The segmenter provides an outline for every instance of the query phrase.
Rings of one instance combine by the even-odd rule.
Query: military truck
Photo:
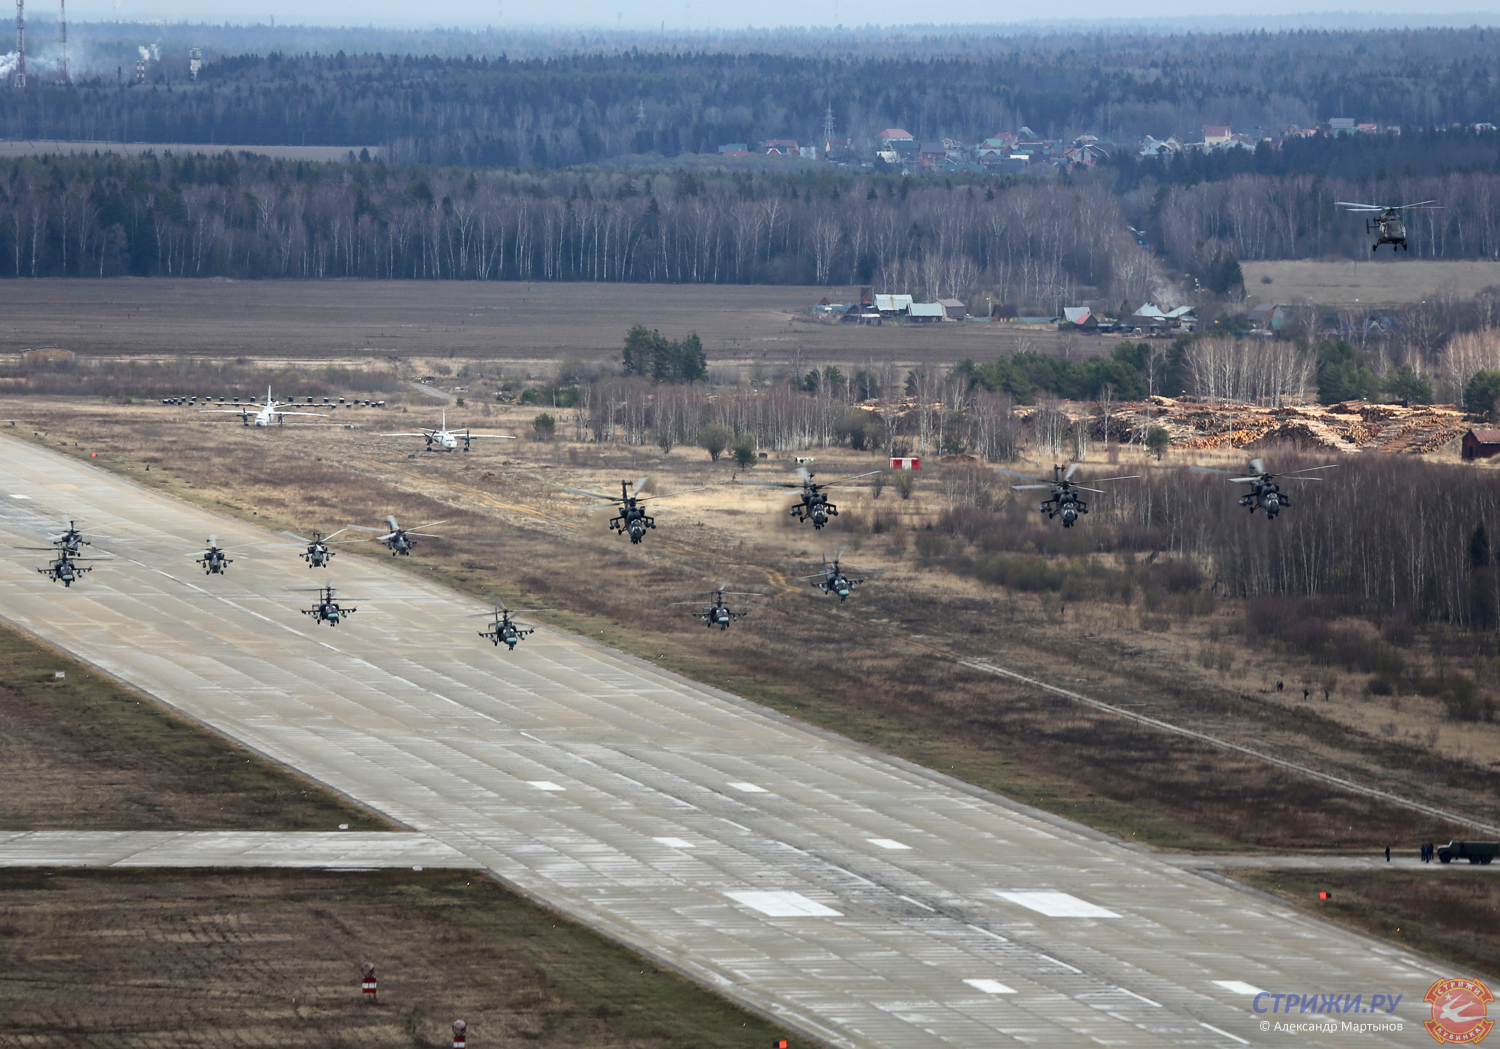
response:
[[[1456,858],[1467,858],[1471,864],[1489,864],[1496,855],[1500,853],[1500,842],[1462,841],[1451,841],[1446,845],[1436,847],[1437,858],[1446,865]]]

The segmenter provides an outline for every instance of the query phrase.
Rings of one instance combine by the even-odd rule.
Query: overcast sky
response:
[[[577,27],[665,28],[672,30],[736,29],[748,26],[906,25],[918,18],[927,23],[962,24],[1033,21],[1041,13],[1036,6],[1003,6],[981,0],[935,0],[915,6],[907,0],[757,0],[744,4],[727,4],[713,0],[555,0],[543,5],[512,0],[360,0],[359,4],[341,0],[69,0],[69,19],[80,21],[119,19],[251,23],[275,20],[278,24],[444,26],[475,28],[500,23],[512,28]],[[1059,0],[1044,7],[1047,19],[1165,18],[1221,15],[1246,16],[1242,0],[1147,0],[1124,8],[1115,0]],[[1302,0],[1259,0],[1253,14],[1268,17],[1344,9],[1392,14],[1391,25],[1426,24],[1433,18],[1431,10],[1405,19],[1402,13],[1421,10],[1412,0],[1337,0],[1324,4]],[[1431,8],[1485,12],[1485,22],[1500,22],[1500,0],[1461,0],[1454,4],[1435,4]],[[27,10],[50,18],[57,8],[51,0],[32,0]]]

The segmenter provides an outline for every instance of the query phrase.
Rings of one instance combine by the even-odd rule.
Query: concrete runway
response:
[[[172,867],[176,868],[249,867],[343,870],[390,868],[474,868],[481,865],[456,850],[423,834],[368,832],[254,832],[48,831],[0,832],[0,867]]]
[[[1260,1026],[1288,1017],[1252,1013],[1255,992],[1361,996],[1362,1014],[1331,1019],[1404,1024],[1403,1033],[1360,1033],[1360,1044],[1421,1044],[1425,989],[1449,968],[1299,914],[1295,910],[687,681],[582,638],[541,630],[510,654],[477,638],[479,604],[367,558],[340,556],[331,571],[308,571],[292,547],[259,546],[238,553],[227,577],[204,577],[190,549],[211,532],[230,548],[276,537],[155,494],[51,452],[6,440],[0,450],[0,608],[6,618],[211,727],[474,859],[509,885],[830,1046],[903,1048],[996,1046],[1004,1043],[1233,1046],[1285,1040]],[[35,573],[46,556],[7,549],[37,544],[67,512],[97,534],[92,553],[113,556],[68,590]],[[297,613],[313,595],[291,591],[332,580],[360,611],[334,630]],[[1299,1032],[1298,1044],[1348,1044],[1349,1033]],[[1372,995],[1403,996],[1394,1013],[1369,1012]]]

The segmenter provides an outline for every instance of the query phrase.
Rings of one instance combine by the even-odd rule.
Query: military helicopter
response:
[[[1409,251],[1405,226],[1400,213],[1405,210],[1416,209],[1430,210],[1444,208],[1432,200],[1397,206],[1365,204],[1338,201],[1335,206],[1364,215],[1367,233],[1379,233],[1376,242],[1371,249],[1373,254],[1383,243],[1392,245],[1393,251],[1402,250]]]
[[[354,613],[358,609],[351,607],[342,607],[335,598],[334,588],[330,585],[311,592],[319,593],[318,603],[309,609],[301,609],[302,613],[313,618],[315,623],[326,623],[336,628],[342,619]]]
[[[694,592],[696,596],[709,598],[709,603],[700,610],[686,613],[703,621],[707,627],[719,626],[721,630],[726,630],[731,623],[749,615],[750,609],[733,609],[724,604],[725,597],[730,596],[763,597],[757,593],[728,592],[725,588],[729,585],[725,582],[716,590],[705,592]],[[674,605],[697,604],[693,601],[673,602]]]
[[[417,544],[413,536],[439,538],[438,535],[400,528],[393,515],[388,515],[386,519],[388,530],[386,534],[373,537],[373,541],[385,544],[393,556],[397,555],[408,556]],[[354,525],[349,528],[379,532],[378,528]],[[420,525],[415,528],[430,527],[445,523],[445,521],[436,521]]]
[[[197,563],[204,567],[205,574],[225,574],[229,564],[233,564],[233,559],[227,556],[227,551],[217,546],[216,537],[211,535],[207,540],[208,548],[205,552],[197,557]]]
[[[478,614],[495,617],[488,630],[478,632],[481,637],[490,640],[497,647],[503,641],[512,652],[518,643],[526,637],[535,632],[535,628],[520,628],[512,617],[529,612],[552,611],[552,609],[531,609],[509,610],[501,602],[495,601],[495,611]]]
[[[607,500],[603,503],[582,507],[587,510],[608,506],[616,507],[619,512],[609,523],[609,528],[624,536],[628,534],[633,545],[641,542],[647,529],[656,528],[654,518],[647,513],[644,504],[648,499],[653,502],[705,489],[701,487],[684,490],[664,496],[651,496],[631,495],[629,490],[633,487],[638,494],[648,478],[643,476],[634,482],[622,479],[622,496],[617,498],[577,488],[565,487],[566,492]]]
[[[69,587],[83,574],[92,570],[92,566],[81,566],[78,562],[84,560],[102,560],[89,558],[78,558],[62,552],[58,557],[51,562],[48,567],[35,569],[51,580],[63,583],[65,587]]]
[[[1248,509],[1252,515],[1259,509],[1264,509],[1269,520],[1274,520],[1280,510],[1292,506],[1289,498],[1280,492],[1280,486],[1273,481],[1278,476],[1283,480],[1322,481],[1321,477],[1304,476],[1310,472],[1334,468],[1335,464],[1313,467],[1283,475],[1276,475],[1265,471],[1263,460],[1257,458],[1250,461],[1250,474],[1246,476],[1234,476],[1230,471],[1194,466],[1194,470],[1224,475],[1233,482],[1250,484],[1250,490],[1240,497],[1239,505]]]
[[[1064,527],[1072,527],[1079,515],[1088,513],[1087,503],[1076,494],[1078,490],[1104,494],[1101,490],[1086,487],[1073,483],[1071,479],[1081,464],[1076,462],[1069,465],[1065,471],[1059,465],[1054,465],[1054,477],[1050,482],[996,467],[997,472],[1035,482],[1031,484],[1010,486],[1016,490],[1051,489],[1052,496],[1040,505],[1039,511],[1047,514],[1049,519],[1061,516]],[[1117,477],[1097,479],[1095,483],[1137,478],[1141,475],[1128,475]]]
[[[457,450],[461,441],[463,452],[470,452],[472,440],[477,438],[518,439],[512,435],[475,434],[466,429],[462,431],[449,431],[446,426],[446,409],[442,414],[442,420],[438,428],[424,428],[417,432],[383,433],[378,436],[395,436],[424,437],[426,441],[425,451],[432,452],[435,445],[442,450],[450,452]]]
[[[870,471],[833,481],[818,483],[812,480],[813,475],[804,467],[798,467],[799,482],[758,481],[735,478],[737,483],[770,487],[801,489],[799,502],[789,510],[789,515],[799,521],[810,520],[817,531],[827,524],[829,517],[838,515],[837,506],[830,501],[824,489],[876,474],[880,471]]]
[[[838,594],[842,603],[856,587],[864,582],[863,578],[849,578],[843,571],[839,563],[845,548],[841,548],[835,558],[830,561],[824,555],[820,572],[800,577],[814,581],[810,584],[826,594]],[[868,571],[872,570],[859,566],[851,566]]]
[[[308,539],[288,531],[281,533],[308,545],[307,549],[299,556],[307,562],[309,569],[327,567],[336,552],[330,549],[330,543],[336,535],[341,534],[349,529],[343,528],[325,537],[320,531],[314,530],[312,539]],[[340,541],[344,543],[365,541],[362,539]]]
[[[75,521],[69,518],[65,522],[66,528],[59,534],[47,538],[63,555],[74,556],[79,554],[82,545],[91,545],[90,541],[83,538],[83,533],[77,529]]]

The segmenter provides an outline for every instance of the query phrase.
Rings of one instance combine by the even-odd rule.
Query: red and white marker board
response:
[[[920,457],[893,457],[889,459],[890,468],[895,469],[915,471],[920,469],[921,462]]]

